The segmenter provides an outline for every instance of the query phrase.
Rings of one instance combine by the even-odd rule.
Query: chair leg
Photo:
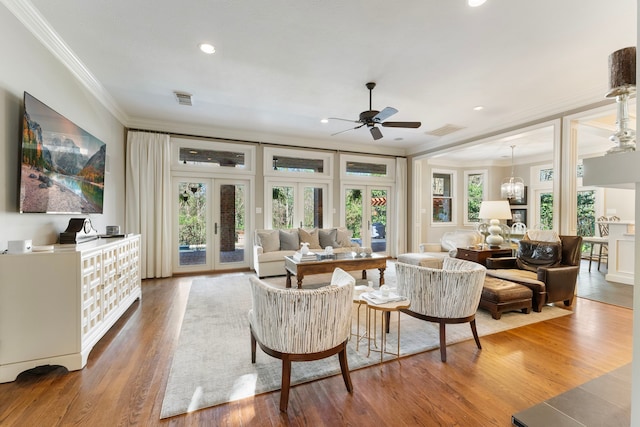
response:
[[[344,347],[338,354],[343,378],[347,389],[349,393],[353,393],[353,388],[350,376],[347,359],[347,354],[346,343]]]
[[[256,361],[256,341],[255,336],[254,336],[252,331],[250,332],[251,338],[251,361],[254,365]]]
[[[441,319],[439,323],[440,325],[440,333],[439,331],[440,339],[440,346],[441,360],[442,362],[446,362],[446,323],[442,320]]]
[[[593,249],[595,244],[593,243],[591,243],[590,253],[589,257],[589,261],[588,272],[592,271],[591,270],[591,266],[593,257]]]
[[[598,257],[598,266],[597,268],[599,272],[600,270],[601,263],[602,257],[602,253],[603,247],[602,242],[600,245]]]
[[[291,364],[291,360],[285,355],[282,360],[282,374],[281,387],[280,410],[283,412],[287,412],[289,394],[290,384]]]
[[[479,337],[477,333],[475,318],[470,321],[470,324],[473,336],[478,348],[478,349],[482,349],[480,342]]]

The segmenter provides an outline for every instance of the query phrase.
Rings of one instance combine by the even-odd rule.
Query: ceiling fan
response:
[[[360,124],[356,126],[330,135],[332,136],[355,129],[358,129],[366,125],[369,129],[374,140],[381,139],[383,136],[380,130],[376,125],[380,125],[384,127],[411,128],[418,128],[421,126],[421,122],[401,122],[383,121],[399,111],[391,107],[387,107],[380,111],[372,109],[372,91],[377,84],[373,82],[370,82],[365,84],[369,92],[369,110],[361,112],[358,120],[353,120],[330,117],[330,119],[347,121]]]

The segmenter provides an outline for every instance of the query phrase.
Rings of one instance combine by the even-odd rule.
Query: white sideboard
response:
[[[635,225],[633,221],[621,221],[617,222],[607,222],[609,228],[608,243],[608,256],[607,265],[608,271],[605,277],[605,280],[630,285],[634,285],[635,238]]]
[[[55,245],[53,251],[22,254],[0,254],[0,383],[14,381],[19,373],[32,368],[45,365],[61,365],[70,370],[82,369],[86,365],[88,356],[93,347],[141,294],[140,257],[140,235],[132,235],[122,238],[100,239],[76,245]]]

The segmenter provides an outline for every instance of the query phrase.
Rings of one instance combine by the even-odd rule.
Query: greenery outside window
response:
[[[478,171],[465,171],[464,176],[465,174],[465,223],[475,223],[479,222],[479,216],[480,206],[486,192],[487,172],[486,170],[482,170]]]

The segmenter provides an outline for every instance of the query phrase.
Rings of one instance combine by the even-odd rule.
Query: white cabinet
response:
[[[140,256],[140,235],[133,235],[128,237],[115,239],[101,239],[77,245],[56,245],[53,252],[0,255],[0,382],[14,381],[18,374],[25,370],[44,365],[61,365],[70,370],[78,370],[85,366],[91,349],[137,298],[141,299]]]

